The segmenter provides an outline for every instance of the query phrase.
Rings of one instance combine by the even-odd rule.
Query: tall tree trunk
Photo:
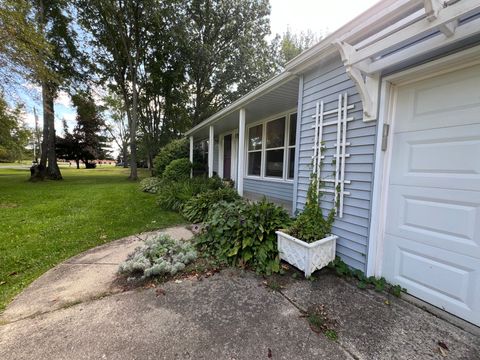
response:
[[[76,168],[79,169],[80,169],[79,164],[79,159],[77,159],[75,160],[76,164]]]
[[[44,103],[43,106],[44,111],[43,118],[43,124],[41,149],[40,164],[46,171],[47,161],[48,148],[49,128],[49,124],[45,117],[45,109],[46,107]],[[43,85],[42,88],[42,98],[45,99],[44,92],[45,94],[45,85]]]
[[[123,154],[123,168],[128,168],[128,163],[127,165],[128,157],[128,142],[124,141],[123,144],[122,148]]]
[[[49,147],[50,127],[50,123],[48,119],[47,111],[48,107],[46,103],[46,93],[48,92],[47,85],[44,81],[42,84],[43,116],[43,128],[42,132],[43,136],[41,146],[40,145],[41,151],[40,162],[35,171],[32,171],[30,181],[43,180],[47,173],[47,163]]]
[[[43,104],[44,122],[46,124],[48,124],[48,136],[46,141],[47,145],[47,169],[46,174],[49,179],[56,180],[61,180],[62,176],[59,168],[57,163],[56,152],[55,140],[54,107],[54,96],[51,88],[47,84],[43,84],[42,87]]]
[[[137,166],[136,159],[137,159],[136,152],[136,135],[138,119],[138,98],[136,78],[136,74],[133,74],[132,78],[132,89],[133,87],[132,96],[132,100],[133,106],[131,115],[130,132],[130,170],[131,168],[129,179],[132,180],[137,180],[138,178]]]

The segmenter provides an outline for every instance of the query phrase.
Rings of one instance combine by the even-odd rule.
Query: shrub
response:
[[[181,139],[174,140],[169,143],[162,148],[154,160],[154,166],[155,172],[157,176],[161,176],[166,168],[173,160],[183,158],[188,158],[189,154],[189,141],[185,138]]]
[[[126,261],[119,265],[119,273],[131,276],[140,276],[144,278],[160,275],[174,275],[178,272],[184,269],[186,265],[196,259],[197,254],[192,244],[186,241],[180,240],[176,240],[165,234],[162,234],[145,241],[145,244],[137,248],[133,253],[129,255]]]
[[[169,181],[179,181],[189,179],[192,166],[191,162],[186,158],[182,158],[180,159],[176,159],[171,162],[165,169],[163,173],[162,178]]]
[[[277,248],[277,240],[275,231],[288,225],[290,218],[284,209],[264,200],[260,202],[250,203],[240,200],[230,203],[223,201],[213,205],[207,216],[205,223],[205,230],[200,236],[197,242],[198,248],[209,253],[236,266],[250,266],[259,273],[269,274],[280,271],[280,263]]]
[[[194,178],[181,181],[164,181],[158,192],[157,204],[164,209],[177,211],[181,211],[184,204],[194,196],[203,192],[210,190],[214,190],[222,188],[224,186],[222,180],[217,177],[208,178],[200,177],[194,177]]]
[[[214,190],[208,190],[205,192],[199,193],[187,201],[184,205],[182,211],[183,216],[189,221],[195,223],[203,222],[205,220],[209,210],[213,205],[221,201],[231,202],[240,199],[240,197],[234,189],[227,187]]]
[[[161,179],[160,179],[156,177],[149,177],[140,181],[139,187],[141,191],[149,193],[156,194],[158,191],[160,187],[161,183]]]
[[[310,243],[323,238],[331,234],[332,225],[335,219],[335,206],[331,209],[326,218],[324,216],[320,204],[320,198],[317,191],[317,178],[315,173],[311,174],[309,189],[307,193],[307,198],[304,210],[297,217],[287,231],[290,235],[308,243]]]

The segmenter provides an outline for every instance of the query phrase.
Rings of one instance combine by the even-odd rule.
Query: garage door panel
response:
[[[478,123],[480,106],[480,73],[477,67],[473,67],[460,72],[450,73],[422,83],[414,84],[404,87],[398,95],[398,103],[402,103],[402,122],[395,125],[395,132],[430,129],[446,126],[451,126]]]
[[[480,273],[480,264],[475,258],[460,254],[456,254],[431,246],[417,243],[407,239],[386,235],[385,240],[385,251],[396,255],[385,266],[392,275],[393,281],[408,289],[408,291],[448,311],[471,318],[472,313],[476,313],[476,321],[480,322],[480,309],[477,300],[480,295],[478,284]]]
[[[463,191],[395,185],[391,185],[390,196],[388,203],[388,215],[386,229],[387,233],[396,236],[405,237],[432,246],[436,246],[454,252],[472,255],[480,257],[480,193],[472,193]]]
[[[452,189],[473,190],[480,191],[480,124],[454,127],[395,134],[392,161],[396,165],[392,165],[390,183],[419,186],[432,186]]]
[[[387,209],[384,239],[384,251],[383,274],[389,281],[402,285],[410,293],[480,326],[480,85],[480,65],[398,88],[392,137],[393,144],[387,198]]]

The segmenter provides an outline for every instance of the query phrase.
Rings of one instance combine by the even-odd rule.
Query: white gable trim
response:
[[[356,85],[362,99],[364,114],[364,121],[371,121],[377,119],[379,95],[379,75],[382,70],[452,43],[457,42],[480,33],[480,18],[458,27],[459,19],[463,16],[480,11],[480,3],[476,0],[461,0],[455,3],[441,3],[437,0],[425,0],[423,4],[423,10],[415,10],[412,14],[405,13],[405,17],[396,23],[369,37],[356,44],[349,42],[349,38],[345,36],[332,42],[339,52],[346,68],[347,73]],[[404,49],[395,51],[391,54],[385,54],[387,50],[399,48],[404,44],[411,43],[435,30],[439,30],[439,34]],[[383,17],[391,17],[391,13],[384,13]],[[406,8],[405,11],[412,11],[412,8]]]

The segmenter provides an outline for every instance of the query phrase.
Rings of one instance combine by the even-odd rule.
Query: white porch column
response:
[[[239,132],[238,161],[237,184],[237,190],[240,196],[243,196],[243,183],[245,163],[245,120],[246,116],[244,107],[239,112]]]
[[[193,155],[194,141],[193,136],[190,136],[189,139],[190,146],[189,149],[189,159],[191,164],[193,164]],[[193,169],[192,167],[190,176],[193,177]]]
[[[208,177],[212,177],[213,175],[214,154],[214,128],[212,124],[209,128],[209,136],[208,163]]]

